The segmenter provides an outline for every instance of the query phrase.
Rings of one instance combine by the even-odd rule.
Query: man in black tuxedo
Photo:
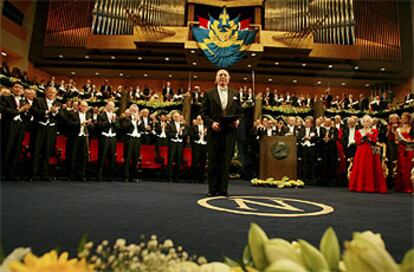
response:
[[[129,115],[121,119],[120,122],[121,127],[125,134],[124,143],[124,181],[129,182],[131,177],[133,182],[138,182],[138,177],[137,168],[138,160],[140,156],[141,140],[141,134],[140,127],[141,119],[140,119],[138,106],[136,104],[132,104],[129,109]]]
[[[23,85],[19,82],[14,82],[11,89],[12,91],[12,96],[2,96],[1,102],[2,106],[2,129],[1,134],[4,153],[2,155],[2,173],[5,177],[5,179],[14,180],[18,180],[16,171],[18,158],[21,150],[21,145],[25,132],[24,125],[25,113],[27,113],[32,106],[28,103],[24,103],[20,96],[24,93]]]
[[[356,120],[353,116],[347,118],[347,124],[345,127],[343,131],[342,141],[341,141],[343,146],[345,157],[346,155],[347,160],[353,157],[354,157],[356,150],[356,145],[354,137],[355,137],[355,133],[358,128],[356,126]]]
[[[321,131],[322,135],[321,134],[322,142],[321,146],[322,164],[322,180],[325,185],[327,185],[335,180],[336,174],[336,170],[338,159],[337,149],[336,145],[336,141],[338,137],[338,131],[332,124],[332,120],[326,117],[324,125],[324,129]]]
[[[273,93],[272,95],[271,91],[269,87],[266,87],[265,93],[263,97],[263,105],[268,106],[272,105],[273,97]]]
[[[141,116],[140,131],[142,132],[141,141],[142,144],[147,145],[151,144],[151,135],[152,127],[153,125],[149,116],[149,110],[145,108],[146,109],[141,110]]]
[[[88,105],[86,101],[80,101],[78,106],[78,110],[70,112],[69,118],[67,122],[71,130],[73,143],[72,144],[71,158],[67,158],[71,160],[70,167],[70,180],[77,180],[81,181],[86,182],[86,171],[88,162],[89,154],[89,130],[92,129],[93,119],[92,112],[88,111]]]
[[[166,86],[164,87],[162,91],[163,101],[169,101],[173,98],[174,94],[173,90],[171,86],[171,83],[170,82],[166,82]]]
[[[195,86],[194,89],[194,91],[192,93],[192,103],[195,104],[201,104],[202,100],[200,88],[199,86]]]
[[[111,97],[112,89],[112,88],[109,84],[108,78],[104,80],[104,86],[103,84],[100,88],[101,94],[102,92],[102,97],[105,99],[107,99]]]
[[[201,116],[202,115],[198,115],[196,119],[194,124],[191,129],[192,156],[192,176],[194,180],[200,182],[198,183],[203,183],[204,181],[205,168],[207,159],[207,129],[204,124],[204,122]]]
[[[48,179],[49,181],[53,181],[55,177],[51,177],[49,173],[49,159],[52,154],[55,147],[55,143],[58,123],[62,121],[63,118],[59,103],[55,102],[57,92],[56,88],[50,86],[46,88],[45,97],[41,97],[36,99],[33,104],[32,109],[37,125],[36,140],[34,149],[33,160],[32,179],[37,179],[39,175],[39,169],[41,166],[41,170],[40,174],[43,179]]]
[[[103,175],[103,171],[105,163],[105,160],[108,160],[108,168],[109,180],[113,182],[115,165],[116,141],[117,132],[120,128],[115,111],[115,103],[111,101],[106,104],[104,111],[98,115],[97,122],[97,127],[100,131],[99,140],[98,163],[98,167],[97,180],[102,182]]]
[[[201,115],[208,129],[207,137],[208,155],[208,163],[209,161],[208,171],[209,191],[208,196],[219,195],[227,195],[229,169],[231,161],[233,157],[237,132],[237,129],[240,123],[239,119],[229,124],[222,121],[222,118],[228,116],[238,116],[242,114],[242,110],[240,101],[235,91],[229,88],[230,76],[226,70],[222,69],[217,72],[215,82],[217,86],[205,94],[201,109]]]
[[[292,116],[289,116],[287,119],[287,124],[285,136],[295,136],[297,137],[299,133],[299,130],[297,126],[296,125],[296,118]]]
[[[156,139],[155,140],[155,147],[156,157],[157,161],[162,162],[167,158],[162,158],[160,154],[160,146],[168,146],[167,130],[167,126],[166,115],[162,112],[159,117],[159,121],[154,124],[153,125]]]
[[[173,116],[173,120],[167,125],[167,135],[169,139],[168,158],[168,182],[171,182],[173,177],[173,164],[175,161],[175,170],[174,181],[177,182],[180,176],[180,168],[182,160],[183,149],[184,145],[184,140],[188,134],[188,130],[182,119],[182,117],[179,112],[174,112]]]
[[[369,100],[368,98],[364,96],[365,95],[361,93],[359,97],[359,110],[364,111],[365,111],[369,109]]]
[[[298,141],[301,146],[302,164],[303,165],[302,178],[306,181],[313,181],[315,178],[315,161],[316,157],[315,150],[315,144],[317,141],[317,134],[316,130],[313,126],[313,118],[308,116],[305,120],[305,126],[299,131],[298,136]]]

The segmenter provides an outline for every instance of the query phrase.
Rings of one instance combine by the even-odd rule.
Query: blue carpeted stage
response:
[[[231,181],[230,192],[233,196],[258,196],[262,198],[234,198],[230,200],[221,199],[200,201],[217,208],[211,209],[200,206],[197,202],[205,197],[207,186],[203,184],[176,184],[153,182],[134,183],[104,182],[71,183],[59,181],[52,183],[43,182],[29,183],[1,182],[1,243],[6,253],[19,246],[30,246],[37,254],[58,247],[62,250],[68,250],[74,253],[80,237],[86,232],[93,241],[112,240],[122,237],[130,241],[138,241],[141,234],[157,234],[161,239],[170,238],[183,247],[191,254],[204,255],[211,260],[221,260],[224,255],[236,258],[240,256],[247,239],[247,232],[250,222],[257,222],[272,237],[282,237],[289,240],[303,238],[317,245],[324,230],[330,226],[334,228],[341,242],[350,239],[353,231],[371,230],[382,234],[388,249],[399,262],[404,252],[413,247],[413,199],[410,195],[397,193],[383,194],[373,194],[351,193],[344,188],[307,187],[303,189],[280,189],[251,187],[247,182]],[[324,207],[334,208],[319,216],[303,216],[303,214],[321,211]],[[276,217],[253,215],[258,212],[280,214]],[[275,197],[293,199],[280,201],[267,200],[262,197]],[[241,211],[254,214],[242,214],[216,210],[221,209]],[[294,214],[300,217],[285,217]]]

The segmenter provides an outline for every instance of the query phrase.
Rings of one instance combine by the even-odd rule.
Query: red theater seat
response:
[[[187,147],[183,149],[183,168],[190,168],[192,164],[192,152],[191,148]]]
[[[123,142],[117,142],[116,145],[116,164],[121,165],[125,164],[124,163],[124,155],[123,157],[124,150],[124,146]]]
[[[142,169],[161,169],[162,165],[156,161],[155,152],[155,146],[153,145],[141,145],[140,154],[141,152],[141,165]],[[161,150],[160,148],[160,152],[161,154]]]
[[[96,164],[98,160],[98,154],[99,148],[98,139],[90,139],[89,146],[90,163]]]

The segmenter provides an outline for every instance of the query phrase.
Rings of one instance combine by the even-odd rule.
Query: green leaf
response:
[[[340,258],[340,249],[338,240],[336,234],[330,226],[325,232],[320,242],[320,250],[328,262],[329,268],[332,271],[338,271]]]
[[[88,241],[88,237],[87,233],[84,233],[81,238],[78,245],[77,250],[77,252],[78,254],[84,250],[85,245]]]
[[[408,251],[404,256],[401,266],[400,265],[401,272],[410,272],[414,271],[414,249],[412,249]]]
[[[237,267],[241,266],[238,262],[230,258],[226,257],[224,257],[224,263],[231,267]]]
[[[318,251],[319,250],[309,243],[303,240],[298,240],[300,247],[302,257],[305,263],[306,268],[310,271],[320,272],[325,271],[329,271],[329,267],[327,262],[325,258],[322,253]]]
[[[250,250],[248,246],[245,246],[243,253],[242,261],[245,266],[253,264],[252,263],[252,258],[250,252]]]
[[[256,269],[262,270],[267,266],[267,262],[264,250],[264,245],[268,242],[268,238],[264,231],[256,224],[252,223],[248,234],[248,243],[253,262],[254,265]]]

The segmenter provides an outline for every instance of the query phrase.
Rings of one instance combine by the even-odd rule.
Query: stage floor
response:
[[[54,183],[40,182],[32,183],[22,182],[18,183],[6,182],[1,183],[1,244],[6,253],[19,246],[29,246],[38,254],[57,247],[74,253],[81,236],[86,232],[93,241],[110,240],[121,238],[137,242],[141,234],[149,235],[156,234],[162,239],[171,238],[176,244],[181,245],[191,254],[204,255],[210,260],[222,260],[223,255],[235,258],[239,257],[247,240],[247,231],[251,222],[257,222],[272,237],[280,237],[291,240],[301,238],[317,245],[324,230],[330,226],[334,228],[341,242],[350,239],[353,231],[370,230],[381,233],[388,249],[399,262],[404,253],[413,246],[413,196],[406,194],[396,193],[384,194],[350,193],[344,188],[307,187],[303,189],[280,189],[252,187],[246,181],[231,181],[229,193],[234,196],[249,196],[276,197],[293,199],[277,203],[271,200],[249,198],[249,201],[240,201],[222,199],[207,201],[206,204],[228,210],[252,213],[277,213],[280,217],[270,217],[221,211],[205,208],[196,203],[204,198],[207,191],[207,184],[183,184],[151,182],[136,183],[104,182],[71,183],[59,181]],[[303,214],[320,211],[324,205],[334,208],[333,212],[317,216],[303,216]],[[299,201],[317,202],[310,204]],[[285,217],[294,215],[301,217]]]

